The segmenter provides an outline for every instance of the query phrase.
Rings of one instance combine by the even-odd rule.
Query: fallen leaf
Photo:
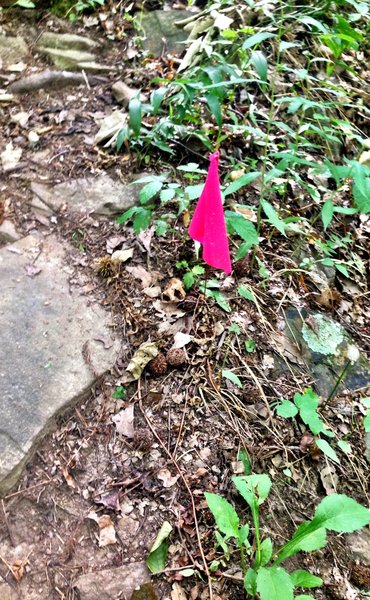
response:
[[[128,260],[133,257],[134,249],[132,248],[128,249],[123,249],[114,251],[111,256],[111,260],[113,261],[122,263],[127,261]]]
[[[68,486],[74,489],[76,489],[76,484],[73,478],[69,472],[67,467],[65,466],[63,466],[61,467],[63,475]]]
[[[335,469],[331,464],[329,464],[320,471],[320,478],[324,488],[327,495],[335,494],[337,490],[338,478]]]
[[[11,171],[19,162],[23,152],[21,148],[14,148],[12,142],[9,142],[6,146],[5,150],[1,154],[1,160],[4,172]]]
[[[120,508],[119,497],[120,493],[118,489],[113,491],[98,498],[94,498],[94,502],[95,502],[102,505],[108,509],[110,510],[119,511],[121,507]]]
[[[175,582],[172,587],[171,596],[171,600],[187,600],[187,597],[185,592],[183,588],[176,582]]]
[[[124,241],[125,243],[126,239],[124,236],[113,236],[106,240],[106,250],[108,254],[112,254],[116,248],[117,249]]]
[[[138,380],[147,364],[154,358],[158,355],[159,351],[156,344],[153,342],[144,342],[138,349],[135,353],[130,362],[126,370],[128,374],[131,378],[131,380]]]
[[[192,336],[188,335],[190,334],[183,333],[179,331],[174,336],[174,343],[172,347],[173,348],[182,348],[186,346],[192,340]]]
[[[164,569],[166,562],[167,555],[168,551],[168,544],[167,539],[172,531],[172,525],[166,520],[162,525],[153,545],[150,550],[146,562],[149,569],[152,573],[156,573]]]
[[[122,410],[118,413],[112,417],[112,421],[115,423],[117,432],[118,433],[128,438],[133,438],[135,434],[134,425],[134,404],[130,404],[126,409]]]
[[[107,116],[102,119],[97,118],[95,119],[100,128],[95,137],[95,142],[99,143],[103,141],[108,140],[103,147],[108,147],[114,144],[118,136],[120,130],[123,128],[127,121],[127,114],[120,111],[114,111],[111,115]]]
[[[169,488],[173,486],[177,481],[180,475],[172,476],[171,472],[167,469],[164,468],[159,471],[158,470],[157,476],[163,483],[164,488]]]
[[[24,569],[26,565],[29,562],[28,559],[19,559],[14,561],[14,562],[11,566],[11,570],[13,575],[17,582],[18,582],[23,578],[24,574]]]
[[[159,297],[161,293],[161,289],[160,286],[153,286],[151,287],[147,287],[143,289],[143,293],[149,297],[152,298],[157,298]]]
[[[142,231],[141,231],[137,237],[138,241],[142,244],[149,255],[150,257],[150,251],[151,241],[155,230],[154,227],[151,227]]]
[[[145,268],[140,265],[138,265],[134,266],[126,267],[126,269],[135,279],[139,279],[141,281],[142,287],[142,288],[146,288],[149,287],[152,282],[152,278],[151,274],[147,271],[146,272]]]
[[[96,512],[90,512],[87,516],[98,524],[100,532],[99,535],[99,547],[103,547],[117,543],[115,530],[113,522],[109,515],[101,515],[99,518]]]

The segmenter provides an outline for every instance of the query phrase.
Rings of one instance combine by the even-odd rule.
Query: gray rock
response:
[[[55,49],[51,48],[39,48],[39,51],[43,53],[48,55],[56,66],[61,69],[71,70],[78,69],[80,63],[93,62],[95,61],[95,55],[89,52],[76,50]]]
[[[56,90],[71,86],[85,85],[96,85],[100,83],[104,83],[108,80],[102,77],[78,73],[67,71],[61,71],[45,70],[45,71],[24,77],[12,83],[8,88],[9,91],[14,94],[22,94],[39,90],[39,89]]]
[[[0,249],[0,277],[1,283],[0,310],[0,329],[1,333],[0,356],[0,493],[7,491],[16,483],[39,438],[52,426],[55,416],[66,406],[84,396],[98,377],[111,368],[115,362],[119,346],[117,339],[108,350],[99,340],[110,337],[109,318],[101,307],[90,302],[69,284],[70,267],[66,267],[65,250],[53,235],[45,239],[30,235],[21,240]]]
[[[37,41],[36,47],[39,49],[42,48],[48,48],[83,51],[88,51],[92,50],[98,46],[98,43],[86,37],[73,34],[48,32],[43,32]]]
[[[0,246],[19,240],[22,236],[17,232],[13,223],[9,219],[5,219],[0,226]]]
[[[127,84],[122,81],[117,81],[112,87],[112,94],[116,101],[126,107],[127,107],[131,99],[136,96],[139,91],[134,88],[130,88]]]
[[[0,34],[0,64],[1,62],[4,68],[10,65],[21,61],[28,53],[28,47],[26,43],[22,37],[15,37],[5,36],[4,34]]]
[[[352,390],[366,388],[370,383],[370,363],[363,354],[358,352],[357,360],[349,361],[351,346],[357,348],[351,337],[343,327],[331,318],[320,313],[310,313],[303,309],[299,312],[296,308],[292,307],[286,311],[285,316],[287,325],[285,334],[290,342],[299,348],[300,354],[314,380],[314,384],[318,394],[324,398],[328,398],[338,381],[339,376],[343,375],[342,383],[338,386],[338,390],[345,388]]]
[[[141,24],[145,35],[143,42],[144,49],[156,56],[160,56],[164,52],[169,52],[173,54],[180,54],[187,48],[183,42],[188,38],[188,33],[183,28],[175,26],[175,22],[192,15],[189,11],[181,10],[171,10],[167,11],[161,10],[157,10],[142,14],[143,15]]]
[[[347,543],[350,549],[354,559],[365,565],[370,566],[370,532],[369,528],[364,528],[352,534],[347,537]]]
[[[150,581],[150,576],[147,568],[144,562],[136,562],[128,565],[83,575],[78,578],[76,585],[80,595],[80,600],[116,600],[117,597],[130,599],[135,589]]]
[[[119,214],[123,212],[138,202],[138,192],[141,188],[143,184],[124,184],[118,181],[114,181],[107,174],[102,174],[95,178],[91,177],[84,179],[73,180],[58,184],[54,186],[39,183],[31,182],[31,189],[48,207],[55,211],[59,209],[62,205],[67,204],[69,209],[73,211],[92,213],[109,216]]]

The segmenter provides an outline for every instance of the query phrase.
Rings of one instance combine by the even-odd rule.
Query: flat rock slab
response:
[[[147,568],[144,562],[136,562],[128,565],[110,569],[106,569],[99,572],[89,573],[79,577],[76,584],[81,600],[115,600],[118,598],[130,599],[135,590],[150,580],[150,576]]]
[[[0,358],[0,493],[4,493],[15,484],[37,441],[53,422],[54,417],[66,406],[86,394],[97,378],[114,366],[120,342],[112,340],[108,316],[99,305],[94,305],[77,290],[70,288],[66,251],[53,235],[45,239],[31,235],[0,249],[0,329],[1,333]]]
[[[54,211],[56,211],[67,203],[69,210],[87,213],[91,213],[103,215],[115,215],[123,212],[138,202],[138,191],[142,186],[142,184],[124,184],[118,181],[114,181],[107,175],[103,174],[95,178],[93,177],[73,180],[61,183],[54,186],[35,182],[31,183],[31,188],[38,198]]]
[[[37,48],[48,48],[83,51],[89,51],[97,47],[98,43],[86,37],[74,34],[49,32],[44,32],[38,39],[36,45]]]

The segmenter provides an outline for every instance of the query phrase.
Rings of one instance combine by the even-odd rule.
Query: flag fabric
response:
[[[192,219],[189,228],[189,234],[192,239],[199,242],[203,245],[203,259],[205,263],[215,268],[223,270],[227,275],[232,271],[227,235],[224,213],[222,202],[218,171],[219,151],[210,155],[210,164],[205,184],[198,202]]]

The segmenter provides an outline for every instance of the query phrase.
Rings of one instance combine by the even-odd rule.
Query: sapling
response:
[[[370,511],[346,495],[334,494],[323,499],[316,508],[313,518],[301,524],[288,542],[278,549],[274,548],[270,537],[262,539],[259,518],[259,508],[267,498],[271,487],[271,481],[267,474],[253,474],[242,476],[236,476],[232,478],[233,483],[250,508],[254,531],[254,539],[252,545],[248,540],[250,529],[248,524],[242,525],[235,509],[225,498],[212,493],[205,493],[207,504],[213,515],[221,535],[217,532],[218,544],[224,549],[228,540],[233,539],[239,549],[243,574],[244,588],[248,597],[268,600],[313,600],[312,596],[304,594],[294,596],[295,588],[314,588],[322,585],[322,579],[302,569],[289,572],[281,566],[282,562],[301,551],[310,552],[323,548],[326,544],[326,530],[347,533],[360,529],[370,523]]]

